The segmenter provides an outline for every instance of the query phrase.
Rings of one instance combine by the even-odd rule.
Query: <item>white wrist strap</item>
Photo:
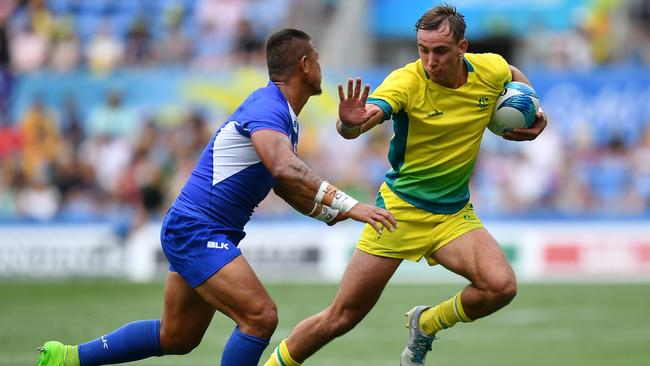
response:
[[[320,186],[314,199],[315,202],[317,203],[321,203],[324,196],[330,184],[326,181],[323,181]]]
[[[318,215],[314,217],[315,219],[328,223],[334,219],[338,216],[339,210],[330,207],[325,205],[323,205],[321,210]]]
[[[346,214],[351,209],[359,202],[353,198],[349,196],[344,192],[338,189],[335,194],[332,202],[331,207],[339,210]]]
[[[354,207],[358,202],[358,201],[353,198],[349,196],[344,192],[333,187],[332,187],[335,191],[332,201],[329,205],[332,208],[340,211],[346,213]],[[323,181],[320,186],[314,199],[315,203],[322,203],[322,200],[330,188],[330,184],[326,181]]]

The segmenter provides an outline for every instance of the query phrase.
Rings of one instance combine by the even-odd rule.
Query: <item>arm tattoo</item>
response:
[[[310,168],[300,160],[294,161],[288,164],[291,171],[291,175],[290,182],[287,182],[292,190],[297,191],[303,191],[306,189],[310,195],[313,191],[317,190],[320,184],[321,180],[318,176],[316,176]]]

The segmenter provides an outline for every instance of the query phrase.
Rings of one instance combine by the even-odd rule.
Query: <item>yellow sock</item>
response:
[[[273,352],[270,357],[264,365],[265,366],[301,366],[301,364],[293,360],[289,353],[286,343],[286,338],[280,344]]]
[[[422,312],[419,321],[420,329],[429,335],[434,335],[440,330],[449,328],[460,322],[470,322],[472,321],[464,312],[461,301],[461,291],[451,298],[437,305]]]

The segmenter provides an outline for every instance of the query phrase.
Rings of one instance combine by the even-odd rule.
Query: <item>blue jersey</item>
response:
[[[254,209],[267,195],[274,185],[274,178],[262,163],[253,146],[251,136],[256,130],[272,129],[285,134],[292,144],[295,153],[297,149],[299,127],[297,117],[284,96],[274,82],[269,82],[267,86],[256,90],[246,99],[218,130],[204,149],[190,177],[172,206],[174,210],[196,218],[227,234],[237,244],[244,236],[244,225],[249,221]]]

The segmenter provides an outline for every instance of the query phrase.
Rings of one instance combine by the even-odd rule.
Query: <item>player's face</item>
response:
[[[322,89],[321,85],[322,81],[322,74],[321,67],[319,61],[319,55],[317,50],[314,48],[312,54],[307,58],[307,62],[309,71],[308,78],[308,82],[312,89],[313,95],[319,95],[322,93]]]
[[[417,33],[418,51],[425,69],[431,80],[443,86],[452,86],[454,81],[458,79],[458,73],[463,71],[462,64],[462,58],[467,48],[467,41],[463,39],[459,42],[455,41],[453,35],[447,23],[443,23],[437,30],[427,30],[419,29]]]

